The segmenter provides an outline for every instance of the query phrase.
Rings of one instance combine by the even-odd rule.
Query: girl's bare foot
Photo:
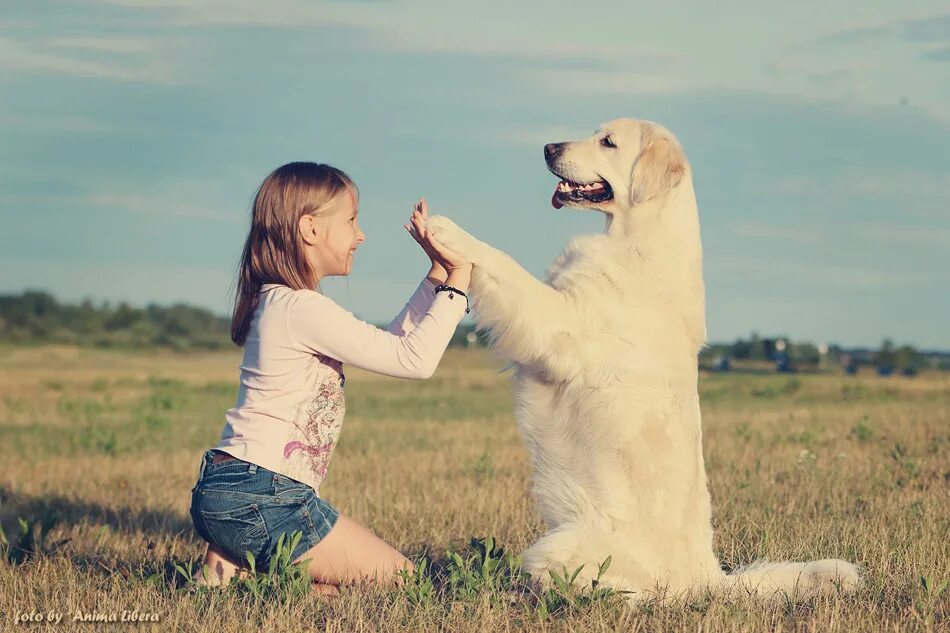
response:
[[[318,595],[330,597],[335,597],[339,595],[339,590],[337,586],[323,583],[312,583],[312,590],[315,595]]]
[[[213,544],[209,544],[204,561],[198,575],[197,584],[201,586],[218,586],[227,585],[236,573],[244,573],[244,567],[239,564]]]

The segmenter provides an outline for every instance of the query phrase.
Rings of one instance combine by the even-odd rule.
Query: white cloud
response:
[[[41,117],[34,114],[28,115],[8,111],[0,110],[0,127],[15,128],[21,131],[25,129],[47,133],[52,132],[100,132],[117,129],[113,124],[104,120],[95,119],[83,116],[67,114]]]
[[[877,197],[886,195],[914,199],[938,201],[950,204],[950,173],[940,173],[917,171],[893,171],[873,174],[865,173],[851,174],[842,179],[841,184],[845,192],[849,194]]]
[[[659,69],[668,68],[687,63],[687,58],[675,49],[662,50],[605,42],[576,42],[553,39],[534,41],[527,38],[516,40],[489,37],[461,38],[455,33],[435,32],[421,38],[406,30],[389,28],[379,30],[371,45],[395,51],[501,57],[513,60],[543,62],[552,66],[565,63],[584,62],[608,67],[627,66],[634,62],[642,66]]]
[[[707,266],[709,277],[719,280],[727,279],[733,282],[752,281],[770,281],[779,289],[788,283],[819,287],[852,288],[863,290],[873,290],[897,286],[932,284],[937,281],[945,281],[950,275],[938,271],[932,273],[904,272],[828,263],[767,260],[752,258],[721,257],[710,257]]]
[[[629,71],[601,71],[552,69],[532,71],[523,73],[528,80],[552,93],[568,93],[574,95],[608,96],[625,95],[663,94],[689,91],[700,87],[705,83],[683,73],[661,72],[648,73]]]
[[[898,38],[910,41],[941,41],[950,40],[950,14],[936,14],[930,13],[916,16],[885,20],[872,23],[857,24],[830,32],[819,36],[818,41],[825,43],[849,43],[857,41],[878,40],[883,37]]]
[[[117,51],[114,39],[110,50],[108,40],[98,49],[91,49],[88,40],[84,42],[86,50],[76,44],[64,45],[62,40],[23,40],[0,37],[0,69],[11,72],[42,73],[127,82],[158,83],[165,84],[175,83],[173,68],[163,52],[155,51],[144,60],[137,50],[135,56],[130,58],[127,51]],[[104,59],[101,55],[89,57],[87,52],[112,53]],[[124,44],[127,49],[131,40],[124,40]]]
[[[178,200],[163,198],[154,198],[141,195],[136,195],[105,193],[96,193],[88,196],[85,201],[91,205],[99,207],[108,207],[122,210],[132,213],[157,218],[165,216],[173,216],[232,222],[244,221],[244,217],[236,212],[224,212],[198,204]]]
[[[836,8],[817,26],[809,7],[788,5],[764,17],[737,6],[723,10],[719,18],[737,20],[727,42],[685,27],[675,9],[615,6],[603,13],[610,23],[597,30],[570,28],[569,14],[577,8],[568,2],[552,1],[540,15],[533,7],[488,1],[464,18],[451,3],[411,0],[404,2],[310,2],[306,0],[288,0],[274,5],[251,0],[99,0],[145,18],[176,27],[258,27],[293,29],[340,28],[352,31],[351,46],[357,50],[508,59],[512,73],[553,93],[612,95],[662,94],[702,89],[755,91],[821,102],[846,101],[868,104],[891,104],[907,100],[949,121],[950,111],[937,85],[908,63],[920,54],[913,46],[943,32],[927,20],[946,16],[906,15],[906,9],[894,7],[882,12],[880,25],[848,24],[854,13]],[[889,37],[887,47],[870,49],[865,39],[845,34],[877,29],[904,33],[904,38]],[[635,38],[619,24],[668,23],[669,28],[638,33]]]
[[[537,146],[540,155],[541,148],[548,143],[585,138],[593,134],[594,126],[586,129],[563,126],[545,126],[533,128],[521,126],[509,128],[494,128],[486,131],[471,140],[487,140],[493,144],[510,145],[522,145]]]
[[[778,90],[790,90],[817,100],[839,100],[867,104],[911,104],[944,121],[950,121],[950,113],[943,82],[934,81],[932,65],[919,63],[921,59],[933,54],[934,43],[950,42],[950,14],[932,12],[927,14],[895,16],[868,23],[842,23],[822,33],[806,32],[794,43],[771,51],[765,67]]]
[[[950,214],[950,174],[944,173],[892,169],[885,171],[873,171],[847,172],[839,174],[790,175],[779,177],[769,185],[780,195],[791,196],[813,197],[816,192],[821,192],[821,199],[837,204],[854,205],[856,199],[871,199],[894,204],[897,211],[931,219],[947,218]]]
[[[171,47],[172,43],[162,39],[139,37],[58,37],[44,40],[44,45],[51,48],[95,51],[107,53],[126,54],[155,54],[166,50]]]
[[[874,224],[861,227],[857,230],[860,234],[883,244],[901,243],[925,247],[932,246],[950,248],[950,228],[926,227],[913,227],[901,225],[883,224]]]
[[[354,4],[349,3],[315,2],[308,0],[283,0],[279,3],[268,3],[255,0],[204,0],[197,2],[186,0],[99,0],[100,3],[133,11],[158,13],[164,22],[176,26],[241,26],[295,28],[322,26],[343,26],[360,27],[375,21],[372,11],[391,13],[399,7],[386,7],[374,2]]]
[[[363,49],[403,53],[448,54],[475,57],[498,57],[520,62],[543,62],[555,66],[560,63],[584,63],[613,67],[635,63],[654,68],[666,68],[685,65],[690,60],[675,47],[656,49],[600,39],[596,41],[568,40],[558,37],[536,37],[533,31],[525,30],[522,37],[510,38],[500,33],[492,35],[463,23],[459,29],[460,16],[449,7],[428,6],[423,2],[404,4],[388,2],[311,2],[307,0],[286,0],[278,4],[261,3],[256,0],[206,0],[199,2],[171,0],[99,0],[106,3],[132,10],[162,11],[164,20],[179,26],[242,26],[298,29],[320,27],[346,28],[363,33],[358,45]],[[511,22],[524,21],[526,14],[516,15],[509,8],[485,6],[484,15],[506,11],[501,18]]]
[[[800,228],[753,224],[744,224],[731,227],[732,231],[737,234],[746,237],[772,239],[802,243],[808,243],[815,244],[824,242],[825,235],[817,229],[811,230]]]
[[[950,61],[950,46],[941,46],[943,47],[931,48],[929,49],[922,54],[922,58],[927,60],[941,62]]]

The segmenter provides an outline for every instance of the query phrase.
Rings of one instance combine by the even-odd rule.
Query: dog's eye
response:
[[[611,148],[615,148],[617,147],[612,140],[610,136],[606,136],[601,140],[601,144],[605,147]]]

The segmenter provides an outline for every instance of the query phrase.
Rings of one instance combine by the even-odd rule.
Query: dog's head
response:
[[[665,194],[679,185],[688,170],[688,164],[680,144],[668,130],[658,124],[649,121],[630,119],[617,119],[602,125],[595,134],[587,139],[549,144],[544,147],[544,154],[549,170],[560,178],[552,199],[552,204],[556,209],[565,206],[594,209],[609,213],[632,208],[641,203]]]

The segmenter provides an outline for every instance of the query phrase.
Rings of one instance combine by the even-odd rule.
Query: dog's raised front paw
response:
[[[452,220],[445,216],[438,215],[430,217],[426,226],[427,230],[438,242],[472,262],[476,251],[477,240],[455,224]]]

